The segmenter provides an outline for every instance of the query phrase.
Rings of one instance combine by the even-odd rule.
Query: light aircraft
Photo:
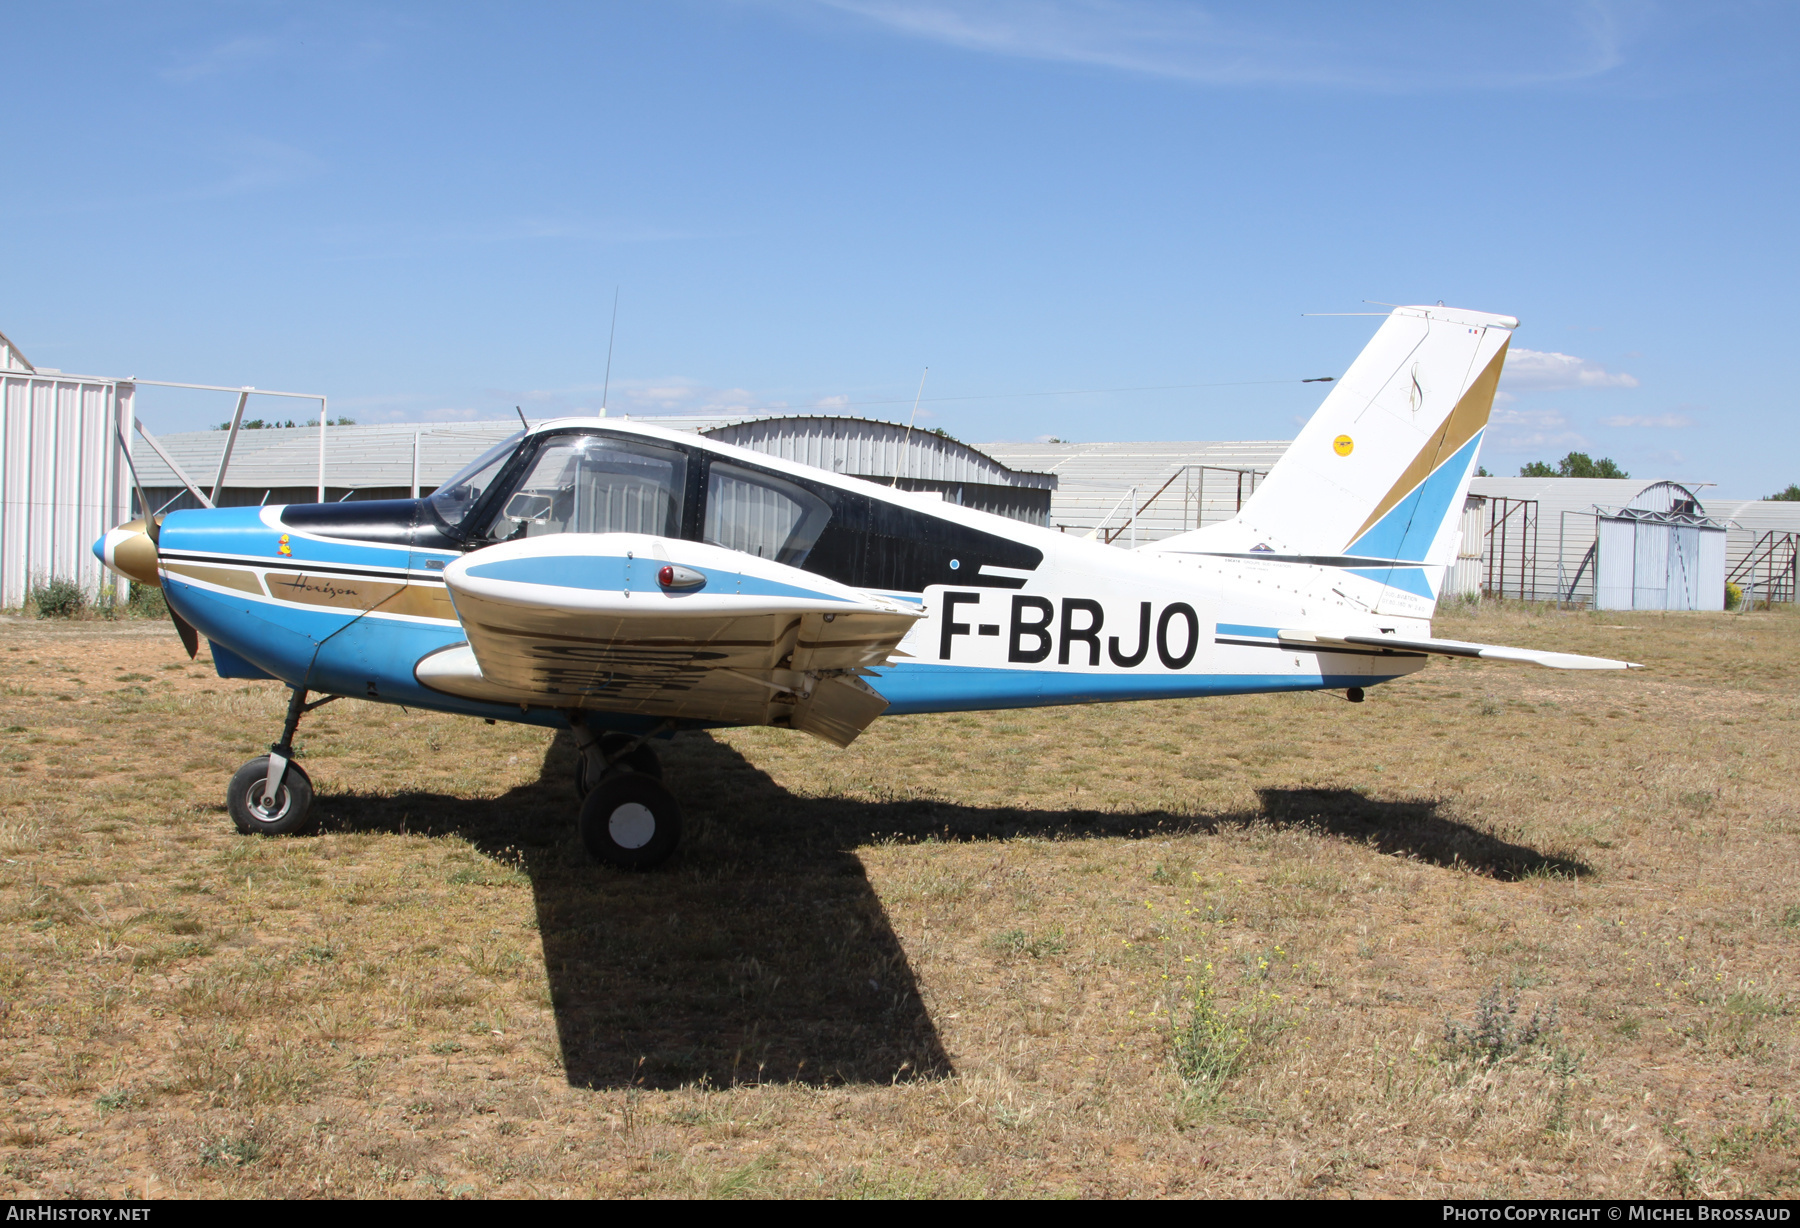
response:
[[[1365,688],[1417,671],[1434,654],[1576,669],[1632,669],[1628,662],[1432,638],[1430,617],[1458,545],[1460,520],[1515,318],[1438,306],[1396,308],[1235,518],[1129,551],[637,421],[587,417],[542,422],[494,447],[425,499],[183,510],[110,530],[94,550],[116,572],[160,587],[191,655],[204,634],[221,677],[282,680],[292,691],[281,738],[231,777],[227,805],[242,832],[296,833],[311,824],[312,785],[293,752],[300,718],[321,704],[349,697],[569,730],[577,745],[580,836],[598,860],[628,869],[661,864],[680,841],[681,816],[651,741],[676,730],[764,724],[808,732],[843,748],[880,715],[1309,690],[1339,690],[1360,703]]]

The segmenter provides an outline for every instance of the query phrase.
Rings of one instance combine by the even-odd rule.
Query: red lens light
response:
[[[672,566],[665,565],[659,571],[657,577],[659,584],[665,588],[673,586],[674,582],[674,570]]]

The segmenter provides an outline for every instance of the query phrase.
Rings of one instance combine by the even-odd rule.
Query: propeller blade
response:
[[[172,605],[168,604],[165,592],[165,606],[168,610],[172,621],[191,661],[197,657],[198,643],[198,631],[177,613]],[[161,516],[152,516],[147,519],[146,534],[159,554]]]
[[[198,646],[198,634],[195,628],[180,616],[171,606],[168,611],[191,661],[196,658]]]

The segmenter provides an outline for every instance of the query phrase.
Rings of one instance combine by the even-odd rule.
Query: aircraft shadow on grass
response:
[[[724,743],[692,732],[663,747],[663,759],[687,814],[688,836],[674,863],[655,873],[625,874],[593,864],[575,835],[572,744],[564,734],[550,743],[539,778],[496,799],[463,799],[436,794],[330,795],[320,799],[325,830],[460,834],[490,856],[518,865],[531,883],[565,1069],[571,1085],[596,1088],[738,1082],[877,1083],[944,1076],[953,1070],[905,953],[855,851],[874,841],[990,841],[1025,836],[1052,839],[1144,839],[1263,825],[1312,830],[1370,845],[1381,852],[1509,880],[1535,873],[1576,874],[1587,867],[1510,843],[1438,814],[1436,802],[1381,802],[1347,790],[1265,789],[1257,812],[1203,815],[970,807],[930,800],[879,802],[794,796]]]

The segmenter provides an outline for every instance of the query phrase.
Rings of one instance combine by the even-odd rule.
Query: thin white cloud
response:
[[[493,408],[468,407],[440,408],[410,411],[393,410],[381,411],[368,415],[371,422],[386,423],[412,422],[431,423],[443,421],[480,421],[501,419],[503,415]]]
[[[225,196],[261,191],[287,185],[318,174],[326,165],[310,152],[284,143],[256,137],[238,139],[220,151],[221,158],[227,165],[226,173],[212,182],[195,188],[191,194],[195,197]]]
[[[1502,453],[1519,453],[1566,447],[1584,447],[1588,445],[1586,437],[1574,432],[1562,432],[1556,433],[1540,432],[1536,433],[1499,436],[1494,439],[1494,451]]]
[[[317,15],[302,10],[273,25],[258,30],[228,34],[205,44],[182,49],[156,72],[163,80],[180,85],[199,85],[220,79],[262,75],[288,67],[356,72],[376,66],[387,57],[391,46],[404,43],[427,26],[423,19],[367,6],[362,10]],[[254,22],[256,14],[235,14]]]
[[[187,55],[177,62],[163,69],[160,74],[166,80],[185,83],[229,73],[267,59],[277,53],[281,44],[276,38],[263,35],[242,35],[226,39],[202,50]]]
[[[1585,446],[1588,440],[1572,429],[1563,413],[1555,409],[1525,410],[1496,407],[1490,418],[1488,446],[1493,451],[1514,452],[1564,446]]]
[[[1527,410],[1501,409],[1491,413],[1490,422],[1495,425],[1524,427],[1541,430],[1562,428],[1568,425],[1567,420],[1561,411],[1553,409]]]
[[[1640,384],[1636,377],[1622,372],[1610,372],[1598,363],[1560,352],[1545,352],[1515,348],[1508,353],[1500,384],[1513,392],[1534,392],[1597,388],[1634,388]]]
[[[33,218],[102,215],[129,211],[141,215],[151,209],[279,189],[316,176],[328,169],[324,161],[305,149],[256,136],[233,136],[204,147],[175,149],[159,166],[144,173],[135,193],[95,191],[81,199],[38,198],[21,208],[10,199],[0,206],[0,219],[17,220]],[[85,180],[76,189],[88,192]]]
[[[584,243],[603,245],[645,244],[717,237],[717,232],[658,226],[620,220],[522,217],[471,224],[441,223],[406,229],[396,226],[337,225],[319,230],[319,240],[329,253],[323,258],[350,263],[396,259],[434,248],[465,246],[495,246],[511,244]]]
[[[1598,0],[1526,11],[1404,6],[1389,9],[1288,3],[1245,7],[1194,4],[1185,0],[816,0],[824,5],[901,34],[973,51],[1021,59],[1092,66],[1213,86],[1320,86],[1399,91],[1423,89],[1512,88],[1586,79],[1612,70],[1623,62],[1623,32],[1612,5]]]
[[[1616,415],[1601,419],[1601,425],[1611,428],[1679,428],[1693,426],[1693,420],[1685,415],[1674,413],[1666,413],[1661,415],[1647,416],[1636,416]]]
[[[721,388],[683,377],[669,377],[658,379],[613,381],[609,414],[667,415],[746,414],[787,410],[788,402],[766,400],[743,388]]]

